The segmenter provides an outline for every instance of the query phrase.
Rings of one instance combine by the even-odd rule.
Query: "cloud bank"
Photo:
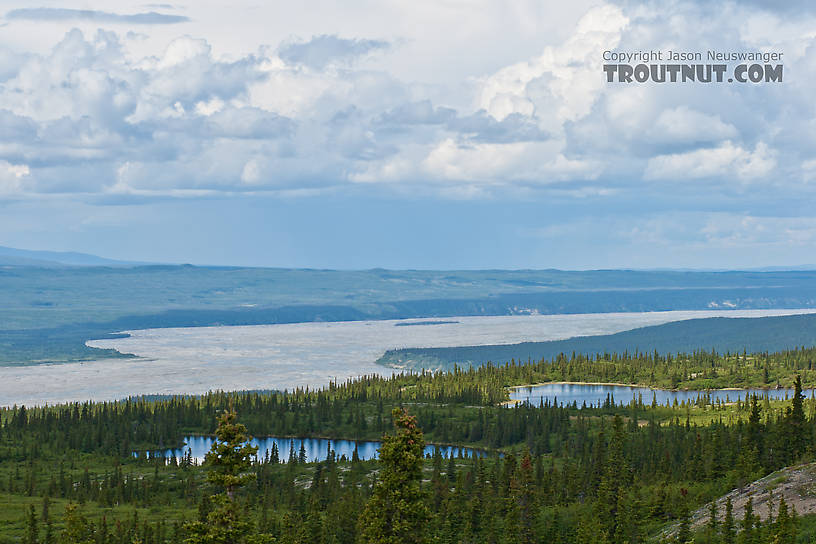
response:
[[[435,102],[417,83],[398,80],[386,70],[357,65],[373,54],[386,57],[395,46],[389,40],[320,34],[308,40],[288,40],[276,47],[260,45],[255,53],[238,58],[218,58],[206,38],[181,36],[168,43],[160,56],[133,57],[127,36],[101,29],[93,35],[70,29],[48,54],[2,54],[0,160],[28,168],[27,183],[14,185],[20,193],[156,194],[298,190],[365,184],[383,186],[412,185],[429,194],[464,197],[595,187],[612,191],[641,190],[659,183],[705,181],[719,187],[749,183],[770,186],[812,179],[812,151],[790,137],[813,137],[812,106],[805,82],[816,74],[809,55],[815,37],[798,21],[751,6],[732,5],[714,20],[698,25],[706,6],[678,2],[669,8],[629,8],[607,3],[588,10],[562,44],[545,47],[539,55],[470,79],[473,102],[467,107]],[[603,50],[663,49],[715,39],[718,49],[785,49],[790,83],[760,87],[625,85],[607,85],[599,71]],[[30,8],[9,11],[7,19],[49,20],[88,19],[101,23],[151,24],[187,21],[187,17],[149,13],[126,15],[90,10]],[[761,32],[753,22],[759,17],[771,21],[784,44]]]
[[[766,2],[729,2],[716,9],[705,2],[681,1],[665,4],[636,2],[599,3],[586,10],[562,37],[500,66],[487,58],[480,64],[470,58],[465,28],[459,50],[437,50],[435,55],[467,60],[472,73],[453,84],[441,74],[437,79],[407,79],[395,64],[422,34],[409,35],[396,17],[376,35],[337,33],[316,24],[314,34],[266,43],[247,43],[245,54],[226,54],[208,35],[184,34],[197,20],[193,10],[190,17],[152,12],[124,15],[111,11],[41,8],[13,9],[5,17],[9,26],[68,23],[48,51],[28,51],[0,39],[0,202],[57,197],[98,204],[261,195],[384,195],[397,199],[538,201],[576,206],[586,217],[599,213],[635,213],[640,208],[690,221],[693,237],[679,221],[662,221],[657,232],[676,227],[686,238],[761,242],[766,239],[812,241],[812,223],[804,219],[801,204],[816,198],[816,113],[812,98],[816,69],[816,17],[807,10],[778,9]],[[778,84],[746,85],[664,84],[608,84],[601,69],[603,51],[671,50],[784,51],[785,82]],[[166,37],[158,53],[142,53],[159,26]],[[648,232],[645,220],[614,232]],[[720,218],[728,227],[712,228],[712,218]],[[439,60],[413,57],[414,64]],[[121,25],[138,26],[138,34]]]

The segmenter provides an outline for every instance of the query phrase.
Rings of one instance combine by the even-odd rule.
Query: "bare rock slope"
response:
[[[717,499],[718,516],[721,520],[725,514],[725,507],[728,497],[732,502],[734,520],[743,519],[748,498],[753,498],[753,513],[764,521],[772,513],[775,518],[780,500],[783,496],[789,508],[795,508],[798,515],[803,515],[816,513],[816,463],[787,467],[735,490]],[[692,517],[692,525],[698,527],[704,524],[708,518],[710,505],[695,511]]]

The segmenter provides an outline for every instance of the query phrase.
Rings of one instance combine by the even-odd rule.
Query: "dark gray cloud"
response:
[[[387,49],[390,43],[380,40],[356,39],[346,39],[333,35],[321,35],[313,37],[310,41],[289,43],[281,46],[278,52],[280,58],[289,64],[298,64],[307,66],[314,69],[320,69],[334,62],[349,62],[374,51]]]
[[[164,14],[153,11],[133,14],[120,14],[96,10],[85,10],[62,8],[24,8],[12,10],[6,13],[6,20],[50,21],[87,20],[102,23],[150,24],[170,24],[187,22],[191,19],[185,16]]]

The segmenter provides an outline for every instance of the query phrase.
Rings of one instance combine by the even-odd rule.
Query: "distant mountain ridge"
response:
[[[100,266],[125,267],[141,265],[146,263],[123,261],[105,258],[90,254],[75,252],[66,252],[35,250],[29,250],[0,246],[0,265],[11,266],[27,266],[48,268],[66,266]]]
[[[0,245],[0,266],[25,266],[47,268],[67,266],[76,266],[91,267],[95,266],[112,267],[153,266],[240,269],[259,269],[299,271],[313,271],[346,273],[363,272],[387,276],[395,274],[416,272],[441,274],[472,273],[550,274],[561,275],[603,274],[612,273],[657,274],[663,273],[684,274],[701,274],[769,272],[795,272],[816,271],[816,264],[789,265],[726,269],[722,268],[609,268],[571,270],[555,268],[483,269],[454,270],[441,268],[435,270],[425,269],[419,270],[378,268],[362,269],[333,269],[302,267],[272,266],[246,266],[222,264],[172,264],[155,262],[120,260],[107,258],[88,253],[69,251],[34,250],[15,248]],[[517,285],[542,285],[538,282],[526,282],[517,279]]]

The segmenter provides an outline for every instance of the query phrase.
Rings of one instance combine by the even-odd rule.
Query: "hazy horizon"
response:
[[[37,260],[36,254],[53,254],[55,259],[62,255],[88,257],[110,262],[110,264],[102,263],[95,265],[77,265],[81,266],[105,266],[109,265],[138,266],[193,266],[203,268],[256,268],[346,271],[384,270],[395,271],[436,271],[440,272],[457,271],[550,271],[573,272],[610,271],[664,272],[740,272],[809,271],[816,270],[816,264],[800,264],[765,266],[745,268],[710,268],[668,267],[639,268],[631,267],[609,268],[561,268],[557,267],[541,268],[502,268],[498,267],[482,268],[453,268],[417,267],[395,268],[376,266],[365,268],[300,266],[290,265],[247,265],[228,263],[140,261],[127,258],[115,258],[105,255],[99,255],[79,249],[36,249],[11,247],[0,243],[0,260],[3,256],[5,250],[30,254],[33,262]],[[44,255],[41,260],[48,263],[49,259]],[[59,259],[50,262],[60,263]]]

